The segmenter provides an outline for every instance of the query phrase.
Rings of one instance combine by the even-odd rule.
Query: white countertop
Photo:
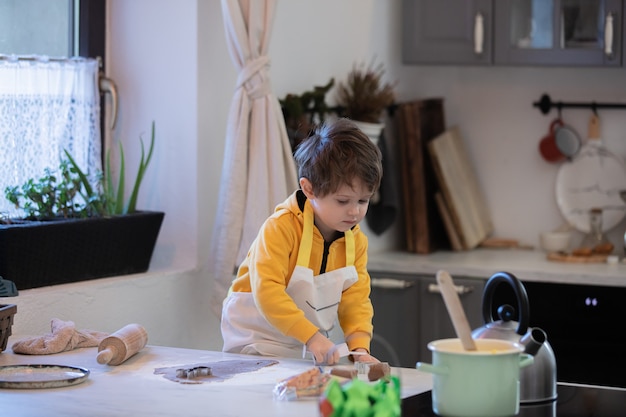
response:
[[[546,253],[538,250],[514,249],[476,249],[468,251],[441,251],[425,255],[397,251],[373,253],[369,254],[368,268],[370,273],[376,272],[378,277],[381,272],[422,275],[434,275],[439,269],[446,269],[453,277],[458,276],[482,278],[487,279],[496,272],[503,271],[511,273],[521,280],[615,286],[626,287],[626,264],[620,263],[613,265],[606,263],[570,263],[550,261],[546,259]]]
[[[312,367],[311,360],[286,360],[278,358],[262,358],[279,360],[279,364],[263,368],[257,371],[239,374],[222,382],[208,382],[192,385],[173,382],[153,373],[156,368],[238,359],[258,359],[259,357],[189,349],[153,346],[148,346],[119,366],[99,365],[96,360],[97,348],[86,348],[50,355],[14,355],[9,347],[20,338],[12,336],[5,351],[0,354],[0,366],[20,364],[51,364],[89,368],[91,373],[85,382],[71,387],[39,389],[0,389],[0,411],[3,416],[172,416],[199,416],[242,417],[319,416],[317,400],[279,401],[273,399],[272,391],[276,383],[281,380],[304,371]],[[432,375],[412,369],[392,368],[392,374],[400,377],[403,398],[430,390],[432,385]]]

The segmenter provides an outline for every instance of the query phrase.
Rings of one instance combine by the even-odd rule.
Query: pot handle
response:
[[[530,354],[525,353],[521,353],[520,356],[520,360],[519,367],[522,368],[533,364],[534,362],[534,356]]]
[[[504,282],[509,284],[513,289],[517,298],[518,318],[518,325],[516,333],[523,336],[527,331],[529,323],[529,305],[527,293],[523,285],[513,274],[503,271],[493,274],[486,284],[483,293],[483,299],[482,310],[484,322],[487,323],[493,322],[492,311],[493,295],[497,286]]]
[[[444,375],[448,375],[449,373],[449,369],[448,367],[440,366],[433,365],[429,363],[419,362],[416,363],[416,368],[425,372],[432,373],[430,374]]]

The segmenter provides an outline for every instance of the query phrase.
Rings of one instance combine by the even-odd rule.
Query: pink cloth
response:
[[[76,330],[74,321],[64,321],[54,318],[51,323],[51,327],[52,333],[42,336],[29,338],[18,341],[13,344],[12,349],[14,353],[35,355],[52,354],[84,347],[93,347],[98,345],[108,334],[103,332],[87,330]]]

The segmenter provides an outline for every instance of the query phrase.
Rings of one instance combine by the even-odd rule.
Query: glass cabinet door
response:
[[[509,15],[509,35],[510,48],[515,49],[550,49],[554,47],[553,38],[554,28],[553,24],[554,8],[553,0],[512,0]]]
[[[546,65],[621,66],[622,4],[620,0],[499,0],[495,2],[495,63],[517,65]]]

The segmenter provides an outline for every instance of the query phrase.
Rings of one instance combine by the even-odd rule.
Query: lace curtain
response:
[[[98,82],[98,62],[93,59],[48,60],[43,57],[20,59],[9,57],[1,57],[0,62],[0,215],[19,218],[22,214],[4,197],[4,191],[7,186],[21,185],[31,178],[39,179],[44,173],[44,169],[49,168],[56,172],[66,148],[82,169],[93,174],[102,170],[101,155],[100,112]]]

